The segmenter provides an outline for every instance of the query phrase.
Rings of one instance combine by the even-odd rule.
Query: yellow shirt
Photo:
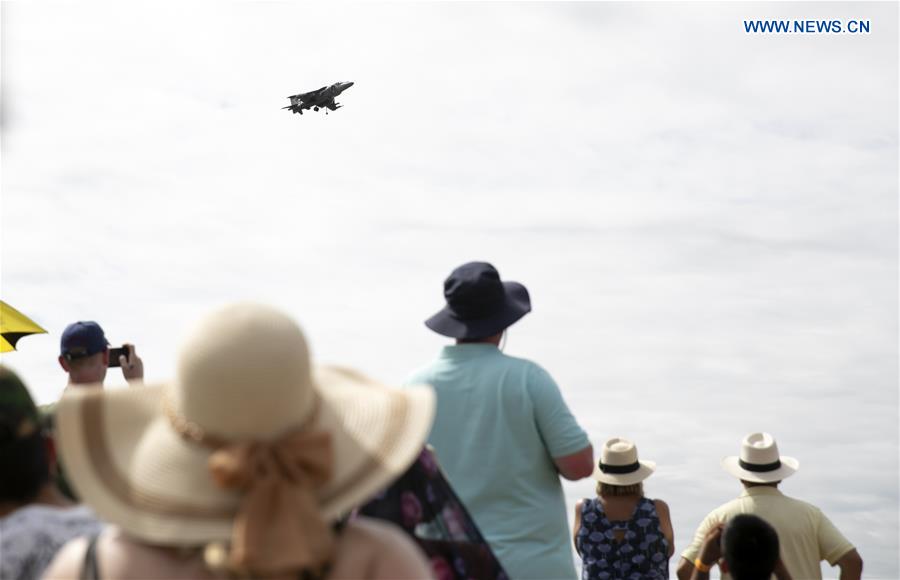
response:
[[[822,578],[820,564],[821,560],[826,560],[832,565],[854,547],[818,508],[810,504],[783,495],[778,489],[768,486],[754,486],[744,490],[740,497],[720,506],[707,515],[698,528],[692,543],[682,554],[684,558],[693,563],[710,528],[732,516],[745,513],[761,517],[774,527],[778,535],[782,560],[794,580],[818,580]]]

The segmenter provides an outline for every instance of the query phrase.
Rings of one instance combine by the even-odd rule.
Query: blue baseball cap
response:
[[[69,360],[93,355],[106,349],[109,344],[101,327],[95,321],[78,321],[67,326],[62,335],[60,345],[60,354]]]

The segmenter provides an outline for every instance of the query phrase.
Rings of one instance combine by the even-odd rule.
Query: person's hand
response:
[[[721,540],[725,524],[720,522],[708,532],[705,538],[699,554],[699,558],[703,564],[712,566],[718,562],[722,555],[721,546]]]
[[[136,353],[135,346],[130,343],[124,343],[128,348],[129,356],[120,355],[119,362],[125,379],[129,382],[139,382],[143,381],[143,376],[144,372],[142,359]]]

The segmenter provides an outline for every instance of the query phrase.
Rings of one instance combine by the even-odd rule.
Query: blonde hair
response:
[[[644,495],[642,482],[629,485],[615,485],[602,482],[598,482],[596,488],[596,492],[598,496],[624,496],[635,495],[642,496]]]

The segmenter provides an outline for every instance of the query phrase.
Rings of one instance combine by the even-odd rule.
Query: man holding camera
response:
[[[125,343],[122,347],[110,349],[103,329],[95,321],[79,321],[68,325],[62,333],[60,344],[59,364],[69,376],[67,387],[102,386],[109,367],[121,367],[124,378],[132,385],[139,384],[143,381],[143,362],[137,355],[133,344]],[[78,497],[69,484],[62,463],[56,463],[54,478],[59,490],[68,498],[78,501]],[[50,433],[54,432],[55,414],[55,402],[40,407],[45,430]],[[55,456],[55,441],[51,439],[50,441]]]
[[[124,377],[130,383],[143,381],[143,363],[136,353],[134,345],[126,343],[123,347],[110,349],[103,330],[95,321],[78,321],[67,326],[61,337],[59,363],[69,376],[69,385],[103,384],[108,367],[120,366]]]

